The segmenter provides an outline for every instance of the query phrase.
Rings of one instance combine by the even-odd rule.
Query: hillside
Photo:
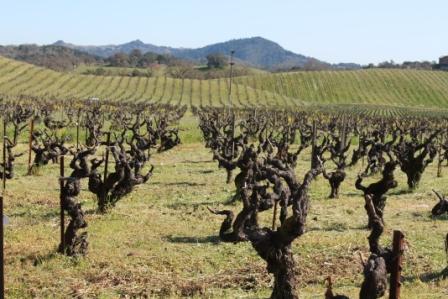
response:
[[[236,81],[245,85],[301,100],[305,102],[319,104],[377,104],[422,107],[448,107],[448,72],[413,70],[383,69],[370,69],[372,70],[307,72],[283,73],[265,76],[237,78]]]
[[[0,55],[10,58],[26,62],[55,70],[61,71],[74,70],[72,69],[78,65],[83,64],[91,65],[92,64],[102,63],[102,58],[78,50],[56,45],[41,46],[35,45],[21,45],[19,46],[0,46]]]
[[[224,78],[211,80],[177,79],[165,77],[140,77],[81,75],[70,73],[61,73],[20,62],[0,57],[0,94],[13,96],[18,95],[23,95],[83,99],[91,97],[98,97],[104,99],[127,101],[149,101],[162,103],[211,106],[221,106],[228,104],[228,81]],[[233,84],[232,105],[241,107],[260,106],[295,105],[301,103],[295,99],[237,84]]]
[[[358,104],[434,108],[448,108],[448,73],[435,71],[395,70],[371,69],[373,70],[303,72],[257,75],[235,78],[231,96],[232,105],[240,107],[293,106],[302,106],[312,104]],[[100,76],[60,73],[28,64],[0,57],[0,94],[15,96],[21,94],[37,96],[84,99],[92,96],[107,99],[126,101],[149,101],[165,103],[210,106],[219,106],[228,105],[228,80],[223,78],[210,80],[176,79],[164,77],[136,77]]]
[[[308,64],[321,65],[328,68],[332,67],[339,68],[343,67],[356,68],[361,66],[354,64],[341,64],[332,66],[315,58],[309,57],[286,50],[276,43],[261,37],[255,37],[251,38],[236,39],[225,42],[218,43],[195,49],[181,48],[175,48],[143,43],[142,41],[138,40],[118,45],[94,46],[81,46],[68,43],[61,41],[57,41],[54,45],[62,46],[83,51],[90,54],[104,57],[108,57],[119,52],[129,53],[136,48],[143,53],[149,52],[172,55],[178,58],[185,59],[197,62],[204,62],[208,54],[221,53],[227,55],[233,50],[235,50],[235,58],[241,63],[250,66],[259,68],[272,70],[276,69],[305,68]]]

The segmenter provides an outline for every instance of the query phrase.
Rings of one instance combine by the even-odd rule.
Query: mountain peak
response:
[[[137,39],[132,41],[131,41],[125,44],[129,45],[142,46],[143,46],[146,44],[139,39]]]

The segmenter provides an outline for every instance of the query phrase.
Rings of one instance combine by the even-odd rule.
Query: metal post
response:
[[[401,282],[400,282],[402,266],[403,250],[404,238],[404,234],[400,231],[393,231],[393,250],[392,254],[394,258],[390,278],[390,290],[389,299],[400,299],[400,294]]]
[[[232,155],[231,159],[234,159],[235,145],[235,141],[234,143],[235,137],[235,114],[233,110],[232,112]]]
[[[4,298],[4,255],[4,225],[3,221],[4,216],[3,211],[3,202],[6,190],[6,118],[4,115],[3,122],[3,136],[2,140],[3,146],[3,186],[2,195],[0,195],[0,264],[1,262],[0,269],[0,299]]]
[[[60,243],[61,241],[60,251],[61,253],[65,253],[65,223],[64,202],[64,189],[65,185],[63,179],[65,174],[64,171],[64,155],[60,156]]]
[[[313,129],[312,136],[312,144],[311,161],[311,168],[313,168],[317,165],[313,165],[315,164],[315,158],[316,152],[315,154],[316,141],[317,133],[316,122],[317,121],[313,120],[312,131]]]
[[[31,173],[32,165],[32,143],[33,139],[34,123],[34,117],[32,117],[32,118],[30,121],[30,126],[29,141],[28,158],[28,175],[32,174]]]
[[[7,189],[6,188],[6,126],[7,126],[6,122],[6,118],[4,115],[3,122],[3,136],[2,141],[3,147],[2,145],[3,153],[3,173],[4,171],[2,180],[3,190]]]
[[[78,151],[79,148],[79,138],[80,122],[80,115],[81,109],[78,110],[77,118],[77,122],[76,137],[76,147]]]
[[[3,200],[4,196],[0,195],[0,248],[0,263],[1,261],[0,270],[0,299],[4,299],[4,280],[5,282],[4,275],[4,223],[3,204]]]
[[[109,153],[110,135],[112,133],[108,132],[107,133],[107,139],[105,161],[104,177],[103,182],[105,182],[108,174],[108,169]]]

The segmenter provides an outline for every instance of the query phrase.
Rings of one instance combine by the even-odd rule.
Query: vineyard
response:
[[[448,267],[446,256],[448,202],[446,196],[448,150],[447,119],[443,111],[436,115],[424,109],[411,111],[404,108],[376,105],[377,109],[339,105],[297,109],[242,108],[185,106],[157,103],[91,99],[82,100],[21,96],[1,98],[2,118],[5,130],[1,176],[6,186],[3,202],[9,222],[5,227],[5,284],[7,298],[49,297],[58,298],[77,297],[132,298],[136,297],[275,298],[379,298],[389,292],[401,292],[402,298],[444,298],[447,294]],[[397,248],[393,234],[406,238]]]
[[[5,292],[7,298],[279,298],[372,299],[401,293],[401,298],[446,298],[448,294],[448,149],[448,73],[431,71],[379,70],[301,72],[235,77],[230,88],[229,79],[198,80],[157,77],[100,76],[61,73],[0,57],[0,101],[3,141],[0,177],[5,185],[2,201],[8,220],[4,224],[4,248]]]
[[[25,95],[44,98],[84,99],[91,97],[123,102],[145,102],[207,107],[211,106],[220,107],[224,106],[241,107],[302,107],[312,105],[324,105],[357,104],[384,111],[390,109],[394,112],[404,107],[413,107],[418,109],[439,108],[448,108],[448,73],[432,71],[396,70],[325,71],[319,72],[300,72],[240,77],[233,79],[232,96],[229,98],[229,80],[224,78],[209,80],[177,79],[161,76],[148,78],[144,77],[80,75],[73,73],[60,73],[0,57],[0,94],[7,96]]]

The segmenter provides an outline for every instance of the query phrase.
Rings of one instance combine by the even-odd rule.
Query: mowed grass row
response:
[[[69,73],[61,73],[0,57],[0,94],[11,95],[24,95],[46,97],[56,97],[70,99],[85,99],[91,97],[120,101],[148,101],[156,103],[166,103],[176,105],[217,106],[251,107],[292,106],[300,104],[297,100],[280,95],[274,92],[262,90],[233,82],[233,94],[229,98],[229,83],[227,79],[202,80],[184,79],[175,79],[164,76],[150,78],[142,77],[81,75]]]
[[[448,72],[412,70],[373,69],[369,70],[299,72],[259,75],[237,78],[236,82],[262,90],[266,90],[302,101],[315,104],[377,104],[422,107],[448,107]]]
[[[231,97],[229,97],[229,80],[225,78],[209,80],[175,79],[164,76],[151,78],[141,77],[80,75],[73,73],[61,73],[0,57],[0,93],[12,96],[22,94],[33,96],[51,96],[65,98],[84,99],[90,97],[96,97],[113,100],[140,101],[201,106],[220,106],[231,105],[235,107],[294,107],[312,104],[359,104],[395,106],[422,108],[448,108],[448,72],[431,71],[378,69],[350,71],[320,71],[254,75],[234,78]]]

